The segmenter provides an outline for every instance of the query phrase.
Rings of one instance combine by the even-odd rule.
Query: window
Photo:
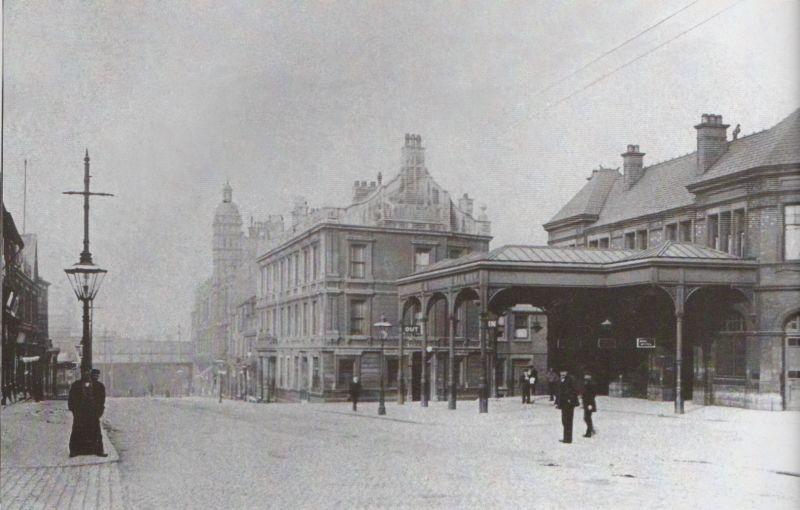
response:
[[[296,253],[293,255],[294,267],[294,274],[293,276],[294,286],[298,286],[300,282],[299,277],[300,272],[299,261],[299,255],[300,254]]]
[[[731,230],[732,216],[730,211],[726,211],[719,214],[719,250],[726,252],[730,252],[732,249],[732,234]]]
[[[294,323],[293,328],[295,336],[300,336],[301,332],[300,317],[300,305],[295,303],[294,308]]]
[[[604,248],[609,248],[610,244],[610,240],[608,237],[604,237],[599,239],[599,248],[603,249]]]
[[[350,277],[362,279],[366,276],[366,245],[351,245],[350,250]]]
[[[665,240],[670,241],[677,241],[677,231],[678,225],[674,223],[665,226],[665,233],[664,231]]]
[[[303,330],[303,335],[308,335],[309,328],[308,319],[308,303],[304,301],[303,306],[302,318]]]
[[[709,215],[707,219],[707,246],[716,249],[720,249],[719,234],[719,216],[715,214],[713,215]]]
[[[680,241],[685,242],[693,242],[692,227],[691,220],[687,221],[682,221],[679,223],[680,235]]]
[[[733,229],[732,244],[733,244],[731,253],[737,256],[743,257],[745,254],[745,233],[746,229],[745,218],[745,213],[744,209],[740,209],[733,212]]]
[[[790,317],[786,324],[785,329],[786,333],[793,333],[797,334],[800,333],[800,312]]]
[[[717,364],[716,371],[717,375],[724,377],[745,377],[746,373],[746,341],[744,337],[740,336],[724,337],[717,339]]]
[[[319,333],[318,316],[318,304],[317,300],[313,300],[311,308],[311,321],[312,335],[315,335]]]
[[[319,273],[319,269],[320,261],[318,247],[315,243],[312,247],[312,276],[314,281],[318,280]]]
[[[463,249],[459,248],[450,248],[448,251],[448,258],[451,259],[455,259],[459,258],[464,255],[463,254]]]
[[[641,230],[636,232],[636,236],[637,246],[638,249],[646,249],[648,246],[648,230]]]
[[[624,234],[624,247],[627,249],[635,249],[635,244],[636,236],[635,232],[629,232]]]
[[[597,239],[593,239],[595,240],[589,240],[588,245],[589,248],[598,248],[599,246],[599,240]]]
[[[800,205],[788,205],[784,207],[784,260],[796,260],[800,259]]]
[[[519,313],[513,315],[514,325],[514,339],[528,339],[528,314],[517,314]]]
[[[343,388],[347,388],[354,375],[355,360],[352,358],[338,358],[338,371],[337,384]]]
[[[304,249],[302,253],[303,269],[303,281],[304,283],[308,282],[309,278],[310,271],[309,262],[309,256],[308,249]]]
[[[431,264],[431,248],[415,248],[414,270],[416,271],[425,268]]]
[[[366,300],[353,300],[350,304],[350,335],[366,335]]]

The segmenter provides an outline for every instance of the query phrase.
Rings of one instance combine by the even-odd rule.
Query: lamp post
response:
[[[222,378],[226,373],[224,369],[225,365],[225,361],[219,358],[216,362],[218,366],[217,371],[217,380],[219,387],[219,396],[218,403],[222,404],[222,385],[223,387]]]
[[[84,160],[84,191],[68,191],[63,193],[69,195],[82,195],[84,199],[84,227],[83,250],[80,255],[79,262],[67,269],[65,271],[78,300],[82,302],[83,308],[82,319],[83,325],[81,370],[92,370],[92,335],[90,313],[91,304],[98,292],[107,271],[94,264],[89,249],[89,200],[91,196],[114,196],[110,193],[90,192],[90,160],[87,149]]]
[[[481,312],[480,317],[480,345],[481,367],[479,382],[479,413],[488,413],[488,394],[487,381],[486,342],[488,319],[488,314],[485,312]]]
[[[427,360],[429,352],[429,348],[427,344],[427,336],[426,317],[420,313],[419,321],[422,332],[421,366],[421,397],[420,399],[422,407],[428,407],[428,391],[427,384],[428,386],[427,373]]]
[[[388,336],[388,331],[391,326],[382,314],[380,322],[374,324],[374,327],[378,328],[380,333],[381,341],[380,377],[378,415],[386,415],[385,402],[385,389],[384,376],[385,354],[384,348],[385,346],[385,341]]]

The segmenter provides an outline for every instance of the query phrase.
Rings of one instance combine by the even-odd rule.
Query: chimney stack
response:
[[[701,175],[707,171],[727,150],[727,135],[726,131],[729,125],[723,123],[722,115],[708,114],[701,115],[701,123],[694,127],[697,131],[696,174]]]
[[[630,189],[641,177],[643,173],[643,158],[645,154],[639,151],[639,146],[630,144],[627,148],[626,152],[621,154],[623,161],[623,179],[625,190]]]

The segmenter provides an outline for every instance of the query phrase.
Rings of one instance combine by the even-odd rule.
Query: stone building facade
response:
[[[800,351],[798,337],[800,299],[800,111],[796,111],[770,129],[739,138],[739,126],[730,140],[721,115],[704,114],[696,126],[697,150],[693,153],[645,167],[645,155],[638,145],[628,145],[622,156],[622,173],[617,169],[595,169],[585,185],[545,226],[551,246],[597,249],[651,250],[667,241],[690,243],[721,251],[735,258],[754,262],[757,268],[757,284],[729,307],[720,302],[719,317],[707,317],[709,324],[692,339],[693,398],[699,402],[771,409],[800,409]]]
[[[259,281],[256,304],[259,326],[257,347],[259,383],[258,393],[263,398],[283,400],[333,400],[346,398],[348,383],[355,374],[361,376],[366,399],[377,396],[382,360],[388,395],[395,397],[401,363],[411,373],[412,356],[398,357],[399,315],[396,281],[401,276],[420,270],[440,260],[488,250],[491,229],[485,211],[475,214],[473,199],[466,195],[454,200],[433,178],[425,165],[425,152],[419,135],[406,135],[401,152],[401,169],[395,177],[385,183],[380,172],[374,182],[356,181],[353,187],[352,203],[347,207],[310,209],[302,199],[295,204],[287,231],[258,259]],[[392,325],[381,352],[379,331],[373,325],[383,318]]]

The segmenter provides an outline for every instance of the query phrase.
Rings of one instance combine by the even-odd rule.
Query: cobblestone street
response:
[[[446,508],[488,507],[595,508],[714,508],[796,508],[800,502],[800,467],[797,460],[799,414],[750,411],[727,408],[689,406],[686,416],[673,416],[670,403],[600,398],[596,422],[600,432],[595,438],[582,439],[583,424],[576,412],[575,444],[560,445],[560,414],[543,400],[524,408],[515,398],[490,402],[490,415],[477,415],[477,402],[459,402],[458,411],[448,411],[445,402],[434,402],[425,410],[415,402],[400,406],[388,402],[386,418],[376,416],[376,402],[364,403],[354,415],[346,404],[278,404],[258,405],[208,399],[155,399],[116,399],[109,403],[110,436],[119,449],[122,479],[131,508],[358,508],[371,507]]]

